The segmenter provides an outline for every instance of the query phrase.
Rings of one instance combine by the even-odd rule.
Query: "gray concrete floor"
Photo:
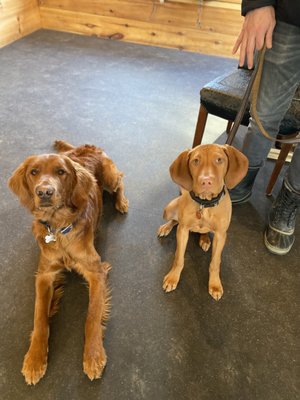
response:
[[[0,393],[3,400],[31,399],[176,400],[299,399],[299,221],[295,246],[287,257],[270,255],[263,245],[263,234],[268,209],[272,200],[265,197],[264,192],[272,166],[269,162],[259,175],[251,202],[235,208],[222,262],[222,276],[225,293],[220,302],[215,302],[207,293],[209,254],[204,254],[197,244],[197,235],[190,235],[185,266],[180,284],[174,293],[164,294],[161,286],[163,277],[170,267],[175,251],[175,232],[163,240],[156,239],[156,230],[162,222],[162,210],[166,203],[178,194],[178,190],[169,177],[168,167],[179,152],[191,145],[198,111],[200,88],[210,80],[232,69],[237,63],[233,60],[46,31],[41,31],[0,50],[0,55],[1,217],[0,236],[1,320]],[[20,371],[32,327],[34,300],[34,278],[38,257],[38,248],[31,234],[31,218],[6,187],[7,178],[27,155],[52,152],[51,143],[59,137],[75,144],[93,143],[103,147],[125,174],[126,192],[130,200],[130,210],[127,216],[118,215],[113,208],[109,196],[105,196],[104,214],[96,246],[103,258],[113,265],[109,281],[112,288],[112,309],[105,336],[108,363],[102,380],[90,382],[82,372],[82,358],[84,323],[88,301],[86,288],[81,278],[74,273],[67,273],[65,292],[59,312],[52,320],[47,374],[35,388],[26,386]],[[222,133],[226,123],[213,121],[213,134],[205,136],[206,141],[212,141]]]

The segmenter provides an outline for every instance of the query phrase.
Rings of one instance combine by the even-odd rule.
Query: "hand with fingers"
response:
[[[268,49],[272,48],[272,35],[276,24],[275,15],[275,11],[273,6],[267,6],[255,9],[248,12],[245,17],[243,26],[232,51],[234,55],[240,48],[239,65],[243,66],[247,57],[247,65],[249,69],[253,68],[254,62],[254,50],[261,50],[264,44],[264,40],[266,43],[266,48]]]

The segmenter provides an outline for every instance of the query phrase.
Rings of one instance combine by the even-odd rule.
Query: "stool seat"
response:
[[[208,113],[233,122],[241,104],[244,93],[251,77],[252,71],[241,68],[229,73],[223,75],[210,82],[203,87],[200,92],[200,103],[204,106]],[[300,113],[300,87],[298,87],[293,100],[291,106],[281,124],[279,131],[281,135],[290,134],[300,130],[300,121],[299,117]],[[241,123],[246,126],[248,125],[250,116],[249,110],[250,106],[249,103],[247,109]]]
[[[207,120],[208,113],[224,119],[228,121],[226,130],[229,134],[233,122],[240,108],[244,94],[252,74],[251,70],[240,68],[219,77],[205,85],[200,92],[200,107],[193,143],[193,147],[201,144]],[[280,137],[286,135],[293,135],[294,138],[300,130],[300,87],[299,85],[294,96],[290,107],[281,123],[278,134]],[[270,180],[266,192],[270,196],[274,185],[287,156],[294,146],[291,144],[283,144]],[[249,111],[250,105],[249,102],[241,124],[247,126],[249,123],[250,115]]]

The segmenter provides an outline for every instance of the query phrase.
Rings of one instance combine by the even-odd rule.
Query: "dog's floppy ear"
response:
[[[189,167],[189,156],[190,150],[186,150],[180,154],[179,155],[171,165],[169,170],[170,172],[171,177],[173,181],[183,188],[189,191],[191,191],[193,182]]]
[[[28,163],[33,157],[29,157],[23,162],[19,166],[13,173],[13,174],[8,181],[8,185],[12,192],[18,196],[20,203],[31,211],[34,209],[34,203],[33,196],[31,192],[27,183],[26,175],[26,171]]]
[[[228,145],[222,146],[224,150],[227,155],[229,163],[227,172],[225,176],[225,183],[229,190],[234,187],[242,180],[247,173],[248,169],[248,160],[246,156],[238,150],[232,146]]]
[[[96,181],[92,174],[78,163],[66,157],[66,158],[71,165],[74,173],[73,182],[72,193],[70,193],[71,197],[70,200],[73,206],[74,206],[78,209],[84,208],[88,200],[91,189],[94,184],[96,184]]]

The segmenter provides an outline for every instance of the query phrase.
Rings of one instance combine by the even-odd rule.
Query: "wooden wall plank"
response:
[[[224,34],[220,37],[219,33],[208,31],[191,29],[185,28],[180,30],[176,27],[155,23],[149,23],[133,20],[118,18],[92,15],[92,14],[45,8],[40,7],[42,23],[44,28],[81,34],[116,40],[122,40],[132,42],[179,49],[212,54],[226,55],[231,54],[232,42],[232,36]]]
[[[228,7],[230,8],[229,4],[234,5],[240,10],[241,8],[241,1],[243,0],[165,0],[160,2],[160,0],[154,0],[152,1],[163,3],[171,3],[175,2],[176,3],[180,3],[202,5],[210,6],[214,3],[223,3],[223,7],[227,8]],[[133,0],[128,0],[131,1]],[[220,4],[219,7],[221,6]]]
[[[18,13],[30,8],[34,5],[36,8],[37,6],[37,2],[33,2],[32,0],[0,0],[0,16],[3,15],[9,15]]]
[[[233,0],[204,2],[204,5],[169,2],[162,4],[148,0],[76,0],[40,0],[40,9],[43,28],[116,39],[166,47],[171,47],[210,54],[232,56],[231,50],[241,27],[242,21],[239,6]],[[231,8],[223,8],[228,4]]]
[[[240,6],[232,2],[210,1],[204,3],[204,5],[194,4],[189,0],[189,3],[183,4],[179,2],[169,2],[162,4],[153,2],[149,0],[86,0],[40,0],[41,7],[46,8],[55,8],[59,9],[112,17],[132,19],[162,23],[169,25],[173,24],[179,26],[193,27],[197,23],[198,17],[203,12],[207,14],[209,12],[215,15],[216,23],[220,23],[219,15],[227,11],[227,15],[234,16],[235,21],[240,24]],[[228,14],[228,9],[234,10]],[[209,9],[214,7],[214,10]]]
[[[0,47],[40,28],[52,29],[121,40],[166,47],[171,47],[210,54],[231,56],[231,50],[242,25],[242,18],[240,14],[240,0],[167,0],[163,3],[158,0],[0,0]]]
[[[153,8],[153,3],[150,1],[135,0],[134,2],[130,2],[130,0],[80,0],[76,1],[72,0],[40,0],[40,7],[42,8],[67,10],[68,11],[75,11],[81,13],[87,13],[104,16],[120,18],[128,18],[147,21],[151,16]]]
[[[41,0],[41,7],[53,9],[54,8],[63,10],[80,12],[103,16],[121,18],[140,21],[163,23],[167,25],[172,25],[190,27],[196,25],[197,19],[197,14],[195,6],[190,4],[185,5],[179,4],[165,4],[153,3],[148,0],[136,0],[134,3],[129,0],[103,0],[100,2],[96,0],[80,0],[76,2],[72,0]]]
[[[40,14],[37,0],[0,0],[0,48],[16,40],[41,28]]]

